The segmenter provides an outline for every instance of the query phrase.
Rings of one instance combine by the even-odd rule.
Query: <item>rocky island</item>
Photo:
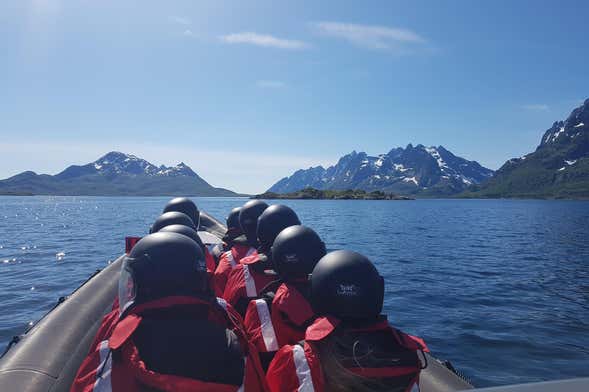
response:
[[[254,199],[315,199],[344,200],[413,200],[412,198],[391,193],[387,193],[380,191],[375,191],[369,192],[362,190],[320,190],[313,188],[306,188],[299,191],[288,193],[265,192],[265,193],[253,196]]]

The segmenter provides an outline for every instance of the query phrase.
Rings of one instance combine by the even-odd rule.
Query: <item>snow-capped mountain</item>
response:
[[[472,196],[481,197],[526,197],[589,198],[589,98],[582,105],[574,109],[565,121],[557,121],[549,129],[544,132],[539,145],[535,151],[521,157],[508,160],[496,173],[496,175],[477,192]]]
[[[385,154],[370,156],[363,152],[353,152],[340,158],[337,164],[326,169],[320,166],[297,171],[289,177],[285,177],[272,186],[268,191],[279,193],[293,192],[309,187],[334,190],[359,189],[370,191],[378,190],[397,193],[410,194],[451,195],[462,191],[471,185],[481,183],[492,176],[493,171],[483,167],[475,161],[470,161],[456,156],[442,146],[430,147],[409,144],[406,148],[395,148]]]
[[[181,176],[198,177],[198,175],[189,167],[182,162],[175,166],[169,167],[162,165],[158,167],[145,160],[129,154],[114,151],[108,153],[94,162],[81,166],[74,165],[69,167],[55,176],[63,179],[86,175],[96,174],[106,176],[126,175],[139,176],[143,175],[148,176]]]
[[[4,180],[0,181],[0,193],[26,193],[50,195],[182,195],[205,196],[236,196],[234,192],[221,188],[215,188],[209,184],[184,163],[169,167],[164,165],[158,167],[147,161],[133,155],[114,151],[108,153],[95,161],[81,166],[76,165],[70,166],[55,176],[41,175],[28,171]]]

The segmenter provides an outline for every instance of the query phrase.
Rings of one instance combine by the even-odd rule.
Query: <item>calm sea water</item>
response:
[[[386,280],[386,312],[393,324],[426,340],[435,356],[450,360],[479,386],[589,376],[589,202],[555,201],[464,200],[376,201],[301,201],[285,202],[296,210],[304,223],[319,232],[330,249],[348,248],[362,252],[371,258]],[[78,286],[96,269],[104,266],[124,251],[124,235],[143,235],[168,198],[46,197],[0,197],[0,346],[4,347],[12,335],[18,334],[52,307],[58,298],[69,293]],[[231,208],[242,204],[246,200],[235,198],[196,198],[197,205],[221,219]]]

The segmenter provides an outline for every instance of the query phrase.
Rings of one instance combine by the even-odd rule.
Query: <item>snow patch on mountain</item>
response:
[[[419,183],[415,176],[413,177],[406,177],[402,179],[402,181],[407,182],[412,182],[416,185],[419,185]]]
[[[461,176],[460,178],[464,184],[469,185],[471,185],[473,183],[472,179],[470,179],[464,176]]]
[[[555,133],[551,140],[551,141],[555,141],[563,132],[564,134],[565,129],[564,126],[562,127],[558,130],[559,131]]]
[[[437,162],[439,168],[442,169],[448,166],[446,164],[444,161],[441,157],[438,151],[435,147],[427,147],[426,150]]]

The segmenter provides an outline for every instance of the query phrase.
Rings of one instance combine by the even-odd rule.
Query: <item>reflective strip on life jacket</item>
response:
[[[218,304],[226,311],[227,311],[227,303],[223,298],[217,297],[216,299]]]
[[[100,362],[96,370],[96,380],[93,389],[94,392],[112,392],[111,374],[112,366],[112,355],[110,355],[109,340],[105,340],[100,343],[99,348]]]
[[[267,303],[264,299],[255,299],[256,308],[260,322],[260,326],[262,335],[264,342],[265,347],[267,352],[272,352],[278,350],[278,344]]]
[[[249,270],[248,265],[243,265],[244,278],[246,290],[246,293],[248,297],[252,298],[257,296],[257,291],[254,279],[251,275]]]
[[[297,390],[300,392],[314,392],[314,390],[311,372],[305,355],[304,348],[297,344],[293,346],[293,357],[297,375],[299,382],[299,386]]]
[[[233,267],[237,264],[236,263],[231,251],[228,251],[226,256],[226,260],[227,260],[231,267]]]

